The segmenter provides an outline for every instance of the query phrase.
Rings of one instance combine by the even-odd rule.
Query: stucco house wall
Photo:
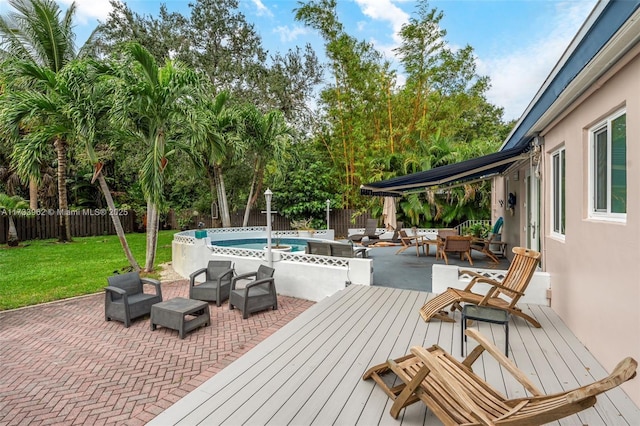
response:
[[[626,355],[640,360],[640,279],[636,268],[640,260],[640,98],[640,55],[633,51],[634,59],[610,77],[594,92],[574,106],[573,111],[544,130],[544,161],[542,211],[544,228],[543,255],[544,268],[551,276],[551,305],[575,334],[609,371]],[[589,128],[622,108],[626,108],[627,190],[627,214],[625,224],[589,218],[589,151],[590,141]],[[564,145],[566,158],[566,230],[564,239],[551,233],[552,182],[551,154]],[[640,386],[625,385],[625,390],[636,403],[640,403]]]

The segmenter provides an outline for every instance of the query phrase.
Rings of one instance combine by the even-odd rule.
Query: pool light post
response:
[[[273,266],[272,256],[271,237],[272,228],[271,217],[271,202],[273,193],[269,188],[264,193],[266,201],[266,206],[267,212],[266,210],[267,220],[267,256],[268,266],[271,267]]]
[[[330,228],[330,204],[331,202],[328,198],[326,201],[326,222],[327,230],[331,229]]]

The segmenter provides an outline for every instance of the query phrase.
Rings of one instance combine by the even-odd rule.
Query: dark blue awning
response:
[[[375,196],[400,196],[406,192],[434,186],[451,185],[477,179],[486,179],[504,172],[515,162],[528,157],[524,154],[529,148],[518,147],[501,151],[484,156],[449,165],[439,167],[426,171],[368,184],[361,186],[361,194]]]

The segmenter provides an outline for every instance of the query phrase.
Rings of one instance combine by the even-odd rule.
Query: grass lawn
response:
[[[116,235],[76,238],[70,243],[59,243],[55,240],[34,240],[21,243],[19,247],[10,248],[5,245],[0,247],[0,310],[5,310],[87,294],[101,291],[107,284],[106,278],[115,271],[129,266],[119,241]],[[175,230],[159,231],[156,259],[156,265],[171,261],[171,244]],[[144,265],[145,259],[146,234],[142,233],[127,234],[127,240],[136,259],[140,265]],[[157,273],[148,275],[157,278]]]

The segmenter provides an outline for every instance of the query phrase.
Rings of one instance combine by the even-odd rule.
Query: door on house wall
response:
[[[540,180],[535,174],[528,170],[526,174],[525,191],[526,189],[526,214],[527,218],[526,222],[527,242],[527,247],[534,250],[539,251],[540,249]]]

